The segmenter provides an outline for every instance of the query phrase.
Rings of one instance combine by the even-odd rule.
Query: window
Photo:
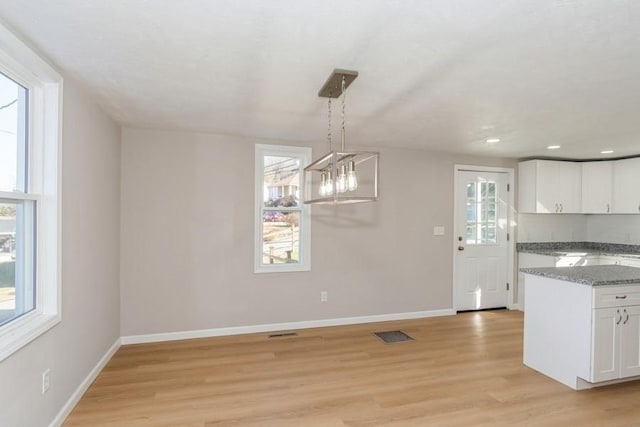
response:
[[[59,159],[60,103],[61,78],[53,69],[8,31],[0,26],[0,321],[0,360],[5,358],[53,326],[60,320],[59,245],[58,163]]]
[[[484,244],[497,244],[497,231],[496,210],[498,207],[498,196],[496,183],[492,181],[475,181],[467,183],[467,201],[466,243],[471,245]]]
[[[310,271],[310,233],[309,206],[302,204],[303,178],[303,168],[310,162],[311,148],[257,144],[255,149],[256,175],[256,209],[255,272],[302,271]]]

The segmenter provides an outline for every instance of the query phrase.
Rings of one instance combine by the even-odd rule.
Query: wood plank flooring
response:
[[[523,317],[521,312],[493,311],[408,321],[300,330],[297,337],[270,338],[262,334],[123,346],[103,370],[66,421],[65,426],[283,426],[636,426],[640,426],[640,381],[576,392],[522,365],[522,339]],[[414,338],[412,342],[385,344],[373,335],[374,331],[401,329]]]

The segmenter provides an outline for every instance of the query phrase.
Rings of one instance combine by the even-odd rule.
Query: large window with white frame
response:
[[[255,150],[255,198],[255,272],[310,271],[310,229],[309,206],[303,205],[303,168],[310,162],[311,148],[301,147],[257,144]]]
[[[59,74],[4,27],[0,26],[0,361],[40,335],[60,321],[59,214],[59,177],[62,79]]]

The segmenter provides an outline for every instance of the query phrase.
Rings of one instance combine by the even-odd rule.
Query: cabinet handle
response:
[[[621,317],[620,312],[621,311],[617,310],[617,314],[620,315],[620,318],[617,320],[616,325],[619,325],[622,319],[622,315]]]
[[[624,310],[625,315],[626,313],[626,317],[623,323],[623,325],[626,325],[629,319],[629,315],[627,311],[626,310],[625,308]]]
[[[625,296],[616,296],[616,299],[626,299],[627,297],[627,295],[623,295]]]
[[[606,212],[609,213],[610,213],[610,205],[611,204],[607,203],[606,208],[607,209]]]

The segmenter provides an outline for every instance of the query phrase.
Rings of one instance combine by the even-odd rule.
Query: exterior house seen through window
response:
[[[308,206],[302,204],[302,184],[303,169],[310,159],[310,149],[302,147],[263,145],[256,145],[256,241],[255,272],[296,271],[309,270],[309,243],[310,231]]]

